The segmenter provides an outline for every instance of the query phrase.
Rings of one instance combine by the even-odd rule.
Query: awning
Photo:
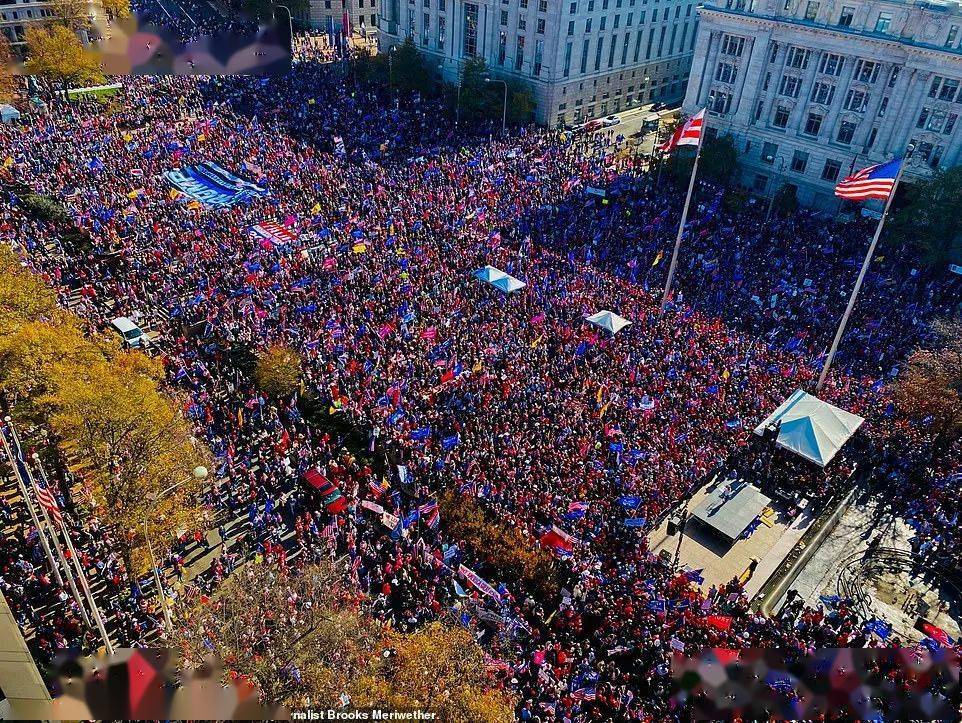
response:
[[[492,266],[488,265],[472,273],[474,276],[480,280],[485,282],[506,293],[511,293],[526,287],[525,283],[510,275]]]
[[[604,329],[614,335],[619,331],[632,323],[632,322],[608,310],[603,310],[593,315],[586,317],[586,321]]]
[[[831,405],[798,389],[753,431],[760,436],[768,426],[780,423],[776,445],[789,450],[822,467],[828,464],[864,421],[864,418]]]

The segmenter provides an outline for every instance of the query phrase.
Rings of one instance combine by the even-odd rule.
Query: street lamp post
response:
[[[499,79],[484,78],[486,83],[499,83],[503,84],[504,88],[502,123],[502,134],[504,135],[506,131],[506,116],[507,94],[507,89],[508,89],[506,81]]]
[[[162,499],[177,489],[193,480],[202,481],[208,477],[208,470],[202,466],[197,466],[192,473],[192,478],[188,478],[169,486],[153,497],[149,506],[144,515],[142,523],[144,535],[153,571],[154,580],[160,600],[163,614],[165,631],[169,631],[173,625],[165,594],[158,565],[151,542],[147,523],[151,512]]]
[[[293,18],[292,13],[289,7],[278,3],[275,7],[282,8],[287,11],[289,18],[289,26],[290,48],[293,54],[293,44],[294,40],[293,31]]]

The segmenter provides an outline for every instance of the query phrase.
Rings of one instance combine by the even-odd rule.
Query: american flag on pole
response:
[[[63,520],[59,505],[56,499],[49,488],[40,481],[35,481],[34,485],[39,503],[48,513],[53,521],[58,524],[62,524]]]
[[[835,188],[835,195],[846,200],[857,201],[872,199],[886,200],[892,192],[903,161],[900,157],[886,163],[874,165],[861,170],[843,179]]]
[[[705,110],[702,109],[677,128],[669,139],[659,146],[658,150],[663,153],[670,152],[680,145],[699,145],[703,127]]]

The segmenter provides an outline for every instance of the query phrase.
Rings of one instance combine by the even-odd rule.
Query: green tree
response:
[[[394,50],[389,61],[392,67],[390,71],[392,86],[402,93],[418,92],[424,94],[430,93],[435,84],[435,73],[432,73],[426,65],[412,38],[408,37],[401,45]]]
[[[698,172],[699,177],[727,187],[738,179],[738,154],[731,136],[727,135],[711,139],[707,138],[703,139]],[[680,183],[687,183],[694,163],[694,153],[690,151],[686,153],[683,148],[673,152],[667,166],[675,180]]]
[[[8,103],[12,102],[17,94],[17,85],[14,73],[14,63],[9,42],[5,36],[0,35],[0,103]]]
[[[783,216],[788,216],[795,213],[799,207],[796,191],[796,187],[792,184],[784,184],[776,191],[772,202],[773,206],[772,211],[774,215]]]
[[[927,263],[934,266],[943,265],[948,261],[954,246],[962,241],[962,227],[959,222],[962,212],[962,165],[936,172],[931,178],[912,184],[900,184],[901,202],[888,222],[885,235],[890,242],[905,243],[919,250]]]
[[[501,109],[500,96],[503,91],[502,85],[486,83],[487,67],[483,58],[477,57],[471,57],[463,64],[460,80],[460,114],[463,119],[474,119],[478,120],[494,118],[494,89],[499,95],[497,110],[499,118]]]

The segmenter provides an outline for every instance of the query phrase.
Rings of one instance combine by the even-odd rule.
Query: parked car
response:
[[[606,117],[602,120],[604,127],[609,127],[617,125],[621,122],[620,118],[614,115],[610,115]]]
[[[111,321],[111,324],[124,340],[124,343],[131,348],[141,348],[150,344],[150,340],[142,329],[130,319],[126,317],[117,317]]]

